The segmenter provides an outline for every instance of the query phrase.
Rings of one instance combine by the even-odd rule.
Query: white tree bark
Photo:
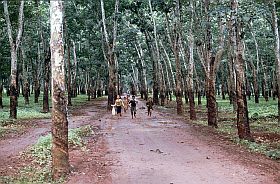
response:
[[[175,75],[173,71],[170,59],[168,54],[161,40],[160,43],[160,44],[164,52],[164,54],[168,63],[167,64],[169,70],[171,75],[170,78],[171,76],[172,90],[173,92],[176,85],[175,82],[175,77],[174,77]]]
[[[50,41],[51,55],[51,60],[52,82],[52,173],[54,180],[69,173],[69,164],[68,141],[68,131],[67,108],[67,99],[66,95],[64,63],[64,55],[63,32],[63,4],[62,0],[57,0],[55,1],[50,1],[50,13],[51,35]]]

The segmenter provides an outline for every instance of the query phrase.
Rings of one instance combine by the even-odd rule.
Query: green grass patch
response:
[[[256,135],[256,142],[251,142],[244,140],[239,140],[237,137],[236,114],[233,110],[233,105],[229,103],[229,100],[223,100],[217,95],[217,100],[219,113],[218,118],[218,127],[216,130],[224,134],[233,140],[234,142],[247,148],[251,151],[260,153],[265,155],[273,159],[280,159],[280,144],[278,140],[277,142],[277,137],[280,133],[280,127],[278,123],[277,117],[278,113],[278,104],[277,100],[272,100],[271,97],[267,103],[264,98],[260,98],[260,103],[256,104],[253,99],[248,101],[248,108],[250,123],[251,133]],[[207,126],[207,115],[206,102],[206,98],[202,98],[202,106],[197,110],[198,116],[198,120],[192,122],[200,125]]]
[[[25,104],[24,99],[21,95],[20,95],[18,99],[17,116],[17,120],[34,119],[49,118],[51,117],[50,113],[41,113],[43,105],[42,94],[41,94],[39,99],[39,103],[34,103],[34,95],[32,94],[30,98],[30,104],[28,105]],[[3,101],[4,108],[0,110],[0,124],[4,122],[10,121],[9,116],[10,109],[9,108],[10,98],[5,95],[4,94]]]
[[[232,122],[230,123],[223,123],[223,125],[219,124],[219,128],[217,130],[220,132],[224,133],[228,135],[234,135],[236,132],[236,126],[232,124]]]
[[[43,95],[41,94],[39,99],[39,103],[34,103],[34,95],[32,94],[30,98],[30,103],[31,104],[27,105],[24,103],[24,99],[21,95],[18,99],[17,118],[17,120],[13,120],[9,118],[10,111],[9,106],[9,101],[10,99],[5,94],[3,98],[3,102],[4,108],[0,110],[0,137],[2,137],[6,134],[10,132],[14,132],[15,129],[10,130],[8,126],[6,125],[15,124],[15,126],[17,121],[33,119],[42,119],[51,118],[51,113],[42,113],[43,101],[42,97]],[[72,98],[72,104],[74,107],[77,106],[81,106],[81,105],[86,103],[87,101],[87,96],[85,95],[79,95],[75,98]],[[51,99],[49,96],[49,103],[51,107]]]
[[[280,127],[277,118],[261,118],[259,119],[253,120],[252,119],[250,124],[253,131],[257,131],[269,133],[273,133],[280,134]]]
[[[277,100],[272,100],[271,97],[267,103],[264,98],[260,98],[260,102],[257,104],[255,103],[253,99],[249,100],[248,99],[248,104],[249,118],[255,118],[253,119],[262,118],[274,117],[278,115],[278,104]],[[233,112],[233,105],[231,104],[230,103],[228,99],[224,100],[220,98],[222,97],[217,96],[216,100],[218,104],[218,107],[219,111],[224,112]],[[206,98],[202,98],[202,106],[205,107],[206,107]],[[197,105],[197,100],[196,103]]]
[[[39,100],[39,103],[34,103],[34,95],[32,94],[30,98],[30,103],[31,104],[27,105],[24,103],[24,99],[21,95],[18,99],[17,118],[18,120],[29,119],[36,119],[49,118],[51,117],[51,113],[42,113],[43,101],[42,97],[43,98],[41,93]],[[9,118],[9,102],[10,98],[5,95],[4,94],[3,101],[4,108],[0,110],[0,122],[10,121]],[[87,102],[87,96],[85,95],[78,95],[77,97],[73,98],[72,99],[72,105],[75,106],[79,106]],[[49,103],[51,107],[51,97],[49,97]]]
[[[41,184],[45,183],[56,184],[61,183],[65,180],[62,178],[58,181],[53,181],[51,178],[51,143],[52,139],[50,134],[38,139],[37,143],[28,149],[21,155],[24,160],[31,160],[29,165],[23,168],[20,172],[18,177],[14,178],[8,177],[0,178],[0,182],[6,183],[21,184]],[[87,125],[76,129],[70,129],[68,137],[69,139],[69,147],[84,150],[86,150],[86,146],[87,142],[82,138],[91,135],[94,133],[92,126]]]
[[[251,142],[247,140],[241,140],[236,138],[232,140],[239,145],[245,146],[247,148],[251,151],[254,152],[263,154],[270,158],[275,160],[279,160],[280,158],[280,150],[278,149],[270,149],[269,145],[265,143],[261,143]]]

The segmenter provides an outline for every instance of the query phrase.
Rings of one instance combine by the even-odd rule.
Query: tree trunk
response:
[[[112,108],[111,105],[115,104],[114,103],[117,95],[117,90],[115,86],[117,86],[117,81],[115,65],[114,66],[112,62],[109,67],[109,76],[108,93],[108,105],[110,104],[110,106],[108,106],[107,105],[107,109],[111,109]]]
[[[49,82],[50,78],[49,76],[50,68],[51,52],[49,48],[48,51],[46,52],[49,52],[45,55],[44,66],[44,85],[43,102],[43,112],[45,113],[49,112]]]
[[[117,93],[115,86],[117,86],[117,79],[116,58],[115,49],[117,33],[117,19],[116,17],[118,12],[119,0],[116,0],[115,5],[115,10],[113,22],[114,23],[113,30],[113,37],[112,41],[109,41],[109,37],[107,31],[106,24],[105,19],[106,21],[105,15],[104,4],[103,0],[100,0],[101,6],[102,22],[103,26],[103,30],[106,46],[107,44],[107,53],[104,54],[105,60],[107,60],[108,64],[109,75],[108,90],[108,99],[107,108],[109,111],[112,107],[110,106],[115,103],[115,100]]]
[[[90,86],[87,90],[87,98],[88,96],[87,100],[90,101],[91,99],[91,88]]]
[[[207,23],[205,34],[205,40],[204,49],[200,46],[198,53],[201,62],[205,73],[206,79],[206,85],[205,83],[208,114],[208,125],[213,127],[217,127],[217,112],[218,112],[216,100],[215,82],[218,68],[219,66],[224,49],[224,33],[225,27],[220,14],[219,17],[219,41],[217,51],[214,55],[212,47],[213,45],[211,38],[212,39],[211,27],[209,12],[210,2],[209,0],[205,0],[204,5],[205,3],[205,16],[206,14],[205,20]]]
[[[26,46],[22,43],[21,47],[22,57],[22,70],[23,86],[23,94],[26,106],[27,105],[29,105],[29,93],[30,89],[27,75],[26,66],[25,64],[27,60],[25,52],[25,47],[23,46]]]
[[[255,103],[259,103],[259,88],[258,83],[257,72],[254,65],[252,61],[250,60],[249,62],[251,70],[252,70],[253,83],[254,93]]]
[[[151,45],[152,40],[151,36],[145,29],[144,35],[145,33],[145,41],[147,45],[150,55],[152,62],[152,69],[153,67],[152,73],[153,89],[153,102],[155,105],[159,105],[159,91],[158,74],[158,67],[156,59],[154,52],[152,48],[152,43]]]
[[[279,41],[280,41],[279,37],[278,26],[278,19],[276,10],[276,6],[274,0],[270,0],[270,4],[271,3],[273,8],[272,9],[272,24],[273,30],[275,37],[275,45],[274,49],[276,60],[276,71],[277,79],[278,103],[278,124],[280,124],[280,45]]]
[[[140,78],[141,88],[140,86],[141,90],[140,88],[141,97],[142,99],[147,100],[148,96],[147,89],[147,83],[146,68],[145,63],[143,59],[143,51],[140,44],[139,45],[139,49],[138,47],[135,43],[135,47],[138,55],[139,61],[138,60],[139,72],[141,77]]]
[[[195,106],[194,93],[193,74],[194,72],[194,45],[193,28],[193,19],[194,13],[193,1],[191,1],[191,12],[192,10],[191,16],[191,20],[189,34],[189,62],[188,73],[187,84],[189,100],[190,112],[190,118],[191,120],[195,120],[196,118]]]
[[[202,92],[201,85],[202,87],[201,83],[202,83],[199,78],[197,74],[197,70],[194,64],[194,70],[196,78],[195,83],[196,81],[196,93],[198,100],[198,106],[202,105],[201,96],[202,96]]]
[[[181,65],[179,57],[179,51],[178,44],[176,43],[174,43],[174,51],[176,66],[176,97],[177,109],[177,113],[178,115],[182,115],[183,113],[183,103],[182,99],[183,95],[182,90],[182,85],[181,81],[182,77],[181,72]]]
[[[97,86],[97,97],[101,97],[102,95],[102,82],[100,78],[100,74],[98,72]]]
[[[159,101],[158,96],[160,91],[159,88],[161,84],[159,84],[159,78],[158,74],[159,64],[160,57],[158,44],[157,33],[156,24],[153,11],[152,6],[151,0],[149,0],[149,6],[150,12],[152,16],[153,26],[154,40],[156,53],[154,54],[153,65],[153,100],[155,105],[158,105],[159,103]],[[150,49],[152,49],[151,47]]]
[[[207,78],[206,79],[206,92],[208,115],[208,125],[216,128],[218,127],[217,122],[217,106],[215,88],[215,75],[213,70],[214,70],[213,65],[210,65],[210,70]],[[215,57],[211,58],[211,63],[214,63]]]
[[[237,108],[237,122],[238,134],[240,139],[244,139],[251,140],[252,138],[250,132],[249,120],[248,115],[248,111],[246,95],[245,77],[244,67],[243,52],[244,46],[241,39],[241,24],[237,19],[238,0],[231,0],[232,11],[231,14],[231,23],[233,29],[232,32],[231,38],[232,42],[234,51],[234,57],[236,73],[236,86]]]
[[[50,14],[51,36],[50,40],[51,54],[52,78],[52,175],[53,179],[58,179],[68,174],[70,170],[69,160],[68,145],[68,131],[67,108],[67,99],[65,94],[64,59],[63,34],[63,2],[60,0],[55,1],[50,1]]]
[[[164,74],[163,68],[161,62],[159,65],[159,70],[160,76],[159,74],[160,80],[160,97],[161,101],[160,105],[163,106],[165,106],[165,97],[166,99],[165,92],[165,87],[166,89],[165,85]]]
[[[259,56],[259,48],[258,43],[256,39],[255,32],[254,33],[253,28],[250,27],[251,33],[255,44],[256,54],[256,60],[257,64],[256,68],[254,64],[250,59],[249,63],[252,70],[253,79],[253,83],[254,93],[255,103],[259,103],[259,90],[258,81],[259,65],[260,61]],[[251,23],[252,25],[252,22]]]
[[[228,69],[229,73],[228,78],[228,84],[229,92],[230,104],[233,104],[233,111],[236,112],[237,110],[237,106],[236,91],[236,83],[235,85],[236,77],[236,73],[234,69],[234,60],[233,56],[234,52],[232,47],[233,43],[232,44],[232,39],[229,38],[229,42],[228,63]],[[229,35],[233,35],[232,30],[233,29],[231,24],[229,24]]]
[[[272,84],[273,85],[272,92],[272,96],[273,100],[276,100],[277,92],[277,80],[275,78],[275,72],[273,72],[272,75],[272,81],[273,79]]]
[[[68,106],[72,106],[72,100],[71,102],[72,95],[72,91],[71,76],[71,65],[70,50],[70,42],[68,37],[67,40],[68,38],[67,45],[67,52],[68,56],[67,61],[67,84],[68,100]]]
[[[182,83],[182,79],[181,62],[179,57],[179,53],[180,49],[179,50],[180,31],[180,22],[179,18],[180,16],[180,7],[179,0],[176,0],[176,6],[174,12],[176,18],[178,19],[174,20],[174,24],[171,36],[170,31],[169,31],[168,31],[172,48],[174,54],[176,66],[176,85],[175,89],[176,93],[177,113],[178,115],[182,115],[183,113],[183,103],[182,96],[183,98]],[[167,29],[169,30],[169,26],[170,27],[168,24]],[[168,19],[167,22],[168,23]]]
[[[34,103],[38,103],[39,102],[40,90],[39,72],[39,64],[41,61],[40,45],[38,42],[38,58],[37,62],[36,59],[33,64],[33,72],[34,88]]]
[[[202,93],[200,89],[198,87],[198,95],[197,93],[198,99],[198,106],[202,105],[201,96]]]
[[[73,75],[72,86],[73,84],[72,89],[72,93],[70,93],[74,96],[72,97],[77,97],[77,63],[76,50],[75,43],[73,40],[73,52],[74,64]]]
[[[11,25],[9,13],[8,8],[8,4],[6,0],[4,2],[4,11],[7,27],[8,34],[10,46],[11,60],[11,66],[10,89],[9,93],[10,97],[10,118],[15,119],[17,118],[17,99],[18,95],[17,86],[17,53],[20,43],[22,35],[23,25],[23,18],[24,16],[23,11],[24,5],[24,1],[21,1],[19,10],[18,23],[18,29],[17,36],[15,42],[14,42],[12,30],[12,25]]]
[[[269,89],[268,87],[268,83],[267,79],[268,81],[267,77],[268,78],[266,69],[266,65],[265,67],[263,60],[262,62],[263,76],[263,87],[262,85],[263,89],[263,97],[264,97],[266,102],[269,100],[268,95],[268,91]]]
[[[165,58],[166,56],[167,63],[166,65],[170,74],[170,79],[171,83],[169,91],[170,95],[169,100],[172,101],[172,94],[171,94],[174,90],[176,85],[175,83],[175,79],[174,75],[175,76],[173,71],[170,59],[168,53],[167,53],[165,48],[162,42],[160,40],[160,44],[164,52]],[[168,20],[167,18],[166,21]],[[172,44],[171,42],[170,44]]]
[[[246,82],[245,80],[246,88],[246,95],[248,96],[248,100],[251,100],[251,94],[250,83],[247,77],[246,78],[246,74],[245,72]]]
[[[222,82],[221,90],[222,96],[222,100],[225,100],[226,99],[225,95],[226,97],[226,87],[224,79]]]
[[[166,59],[163,57],[163,62],[164,68],[166,75],[165,79],[166,81],[165,94],[166,100],[167,98],[167,103],[172,100],[172,99],[169,94],[172,92],[172,88],[173,88],[171,84],[170,77],[172,74],[170,74],[168,68]],[[161,44],[161,41],[160,42]]]

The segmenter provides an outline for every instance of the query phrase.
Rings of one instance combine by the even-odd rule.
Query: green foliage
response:
[[[70,130],[68,135],[69,139],[69,141],[68,139],[69,145],[70,145],[74,147],[84,147],[86,145],[86,141],[85,143],[82,138],[90,135],[93,133],[92,129],[90,125],[86,125],[88,126],[84,126],[73,130]]]
[[[264,143],[260,144],[256,143],[257,142],[252,142],[245,140],[235,139],[235,141],[236,143],[246,147],[250,150],[254,152],[265,154],[268,157],[272,159],[276,160],[280,159],[280,151],[279,149],[275,149],[271,150],[268,145]]]
[[[274,149],[276,150],[271,150],[266,152],[266,156],[267,156],[275,160],[279,160],[280,158],[280,150],[278,149]]]
[[[40,137],[36,144],[30,148],[29,153],[34,159],[35,163],[36,163],[40,165],[46,165],[51,159],[51,136],[49,133],[49,135],[42,137]]]
[[[218,131],[223,132],[221,133],[226,133],[227,135],[231,135],[235,133],[236,131],[236,126],[231,123],[225,123],[221,126],[219,126]]]
[[[278,119],[276,118],[259,118],[261,119],[257,119],[251,122],[251,128],[254,130],[261,131],[259,132],[264,132],[264,133],[266,132],[280,134],[280,127],[278,123]]]
[[[236,139],[236,143],[240,145],[242,145],[246,147],[250,150],[254,152],[260,153],[264,153],[266,152],[268,148],[267,149],[267,145],[263,144],[259,144],[255,142],[247,141],[249,140],[244,140]]]
[[[271,100],[271,99],[267,102],[262,98],[260,98],[260,100],[259,104],[257,104],[252,100],[248,100],[248,104],[249,118],[252,119],[267,118],[272,117],[276,117],[278,113],[278,105],[276,100]],[[229,99],[223,100],[218,96],[217,95],[218,110],[221,112],[233,112],[233,105],[229,103]],[[202,105],[205,106],[206,106],[206,98],[202,98]]]
[[[72,99],[72,104],[75,106],[79,106],[86,103],[84,102],[87,102],[88,98],[88,96],[86,95],[78,95],[77,97],[73,98]]]

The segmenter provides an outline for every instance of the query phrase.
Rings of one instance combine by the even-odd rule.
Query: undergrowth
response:
[[[29,148],[24,152],[22,153],[21,157],[25,160],[30,160],[30,164],[22,169],[21,170],[18,177],[12,178],[7,177],[2,179],[5,183],[22,184],[39,184],[44,183],[57,184],[61,183],[65,180],[62,178],[58,181],[53,181],[51,178],[51,143],[52,139],[50,134],[39,138],[36,144]],[[92,127],[89,125],[74,129],[70,129],[68,135],[69,147],[84,150],[86,150],[86,141],[82,138],[91,135],[94,133]],[[0,182],[1,184],[1,177]]]
[[[259,143],[253,142],[246,140],[237,139],[233,139],[233,141],[239,145],[245,146],[247,148],[251,151],[254,152],[263,154],[272,159],[276,160],[280,159],[280,150],[278,149],[271,149],[267,143]]]
[[[228,98],[227,100],[223,100],[218,97],[217,100],[219,113],[218,120],[218,127],[216,130],[221,133],[222,133],[231,138],[234,142],[247,148],[251,151],[263,154],[272,159],[279,160],[280,158],[280,142],[273,142],[272,140],[268,140],[257,142],[252,142],[244,140],[237,139],[236,115],[233,111],[233,105],[229,103]],[[267,102],[262,98],[260,98],[260,104],[255,104],[254,100],[249,100],[248,103],[249,118],[251,131],[253,133],[258,133],[260,136],[265,135],[271,135],[275,134],[278,135],[280,134],[280,127],[278,123],[277,117],[278,113],[278,105],[276,100],[271,100],[271,99]],[[199,120],[191,122],[201,125],[207,126],[207,120],[202,120],[199,118],[206,119],[205,114],[198,112]],[[205,112],[208,110],[205,107],[206,103],[206,99],[204,97],[202,100],[202,108],[200,108],[201,112]]]

